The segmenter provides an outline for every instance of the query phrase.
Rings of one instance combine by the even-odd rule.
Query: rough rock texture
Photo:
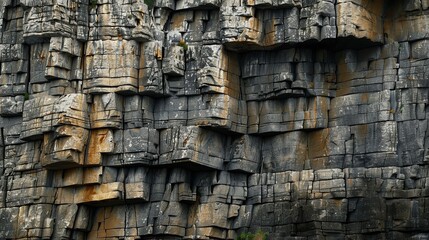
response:
[[[76,0],[0,0],[0,239],[233,239],[243,232],[252,232],[261,229],[274,239],[429,239],[429,0]]]

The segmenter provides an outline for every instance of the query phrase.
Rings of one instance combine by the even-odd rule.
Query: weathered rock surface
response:
[[[137,0],[1,0],[0,9],[0,239],[234,239],[241,233],[262,229],[272,239],[428,239],[429,219],[429,0]]]

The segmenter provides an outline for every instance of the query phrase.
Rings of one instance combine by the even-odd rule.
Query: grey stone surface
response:
[[[156,0],[2,0],[0,7],[0,239],[235,239],[242,233],[262,231],[271,239],[427,239],[429,226],[429,152],[428,115],[429,91],[429,0]]]

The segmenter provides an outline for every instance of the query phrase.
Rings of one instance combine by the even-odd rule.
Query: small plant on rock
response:
[[[179,41],[178,46],[181,46],[184,50],[185,51],[189,50],[188,49],[188,46],[184,39],[183,38]]]
[[[96,8],[98,1],[96,0],[90,0],[89,2],[89,6],[92,8]]]
[[[260,229],[255,233],[247,232],[245,232],[241,233],[237,238],[237,240],[268,240],[268,233],[264,232]]]
[[[155,1],[157,0],[144,0],[144,2],[148,7],[148,9],[153,9],[155,5]]]

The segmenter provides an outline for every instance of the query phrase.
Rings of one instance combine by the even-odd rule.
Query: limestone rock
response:
[[[423,0],[127,0],[3,0],[0,6],[0,239],[233,239],[259,231],[272,239],[427,239],[429,226],[428,198],[429,154],[428,114],[429,94],[429,0]]]

